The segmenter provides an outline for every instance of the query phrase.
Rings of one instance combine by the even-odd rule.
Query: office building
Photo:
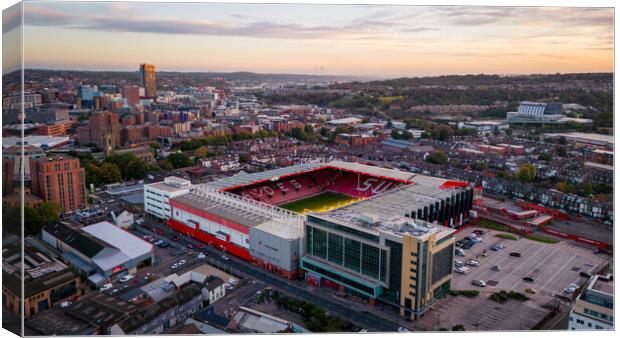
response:
[[[156,82],[155,65],[151,64],[140,64],[140,73],[141,83],[145,90],[145,97],[156,98],[157,95],[156,90]]]
[[[140,101],[140,87],[135,85],[131,86],[126,85],[128,86],[123,86],[121,91],[122,97],[126,99],[128,105],[133,106],[137,105]]]
[[[191,181],[172,176],[170,177],[166,177],[163,182],[160,182],[144,185],[144,204],[145,212],[150,215],[160,219],[166,220],[170,219],[171,215],[170,199],[179,196],[189,193],[191,186]]]
[[[80,85],[78,88],[78,97],[80,102],[80,106],[93,109],[95,108],[95,95],[98,91],[97,86],[85,85]]]
[[[46,202],[53,202],[58,203],[64,212],[82,209],[87,207],[87,197],[85,173],[84,168],[81,168],[79,159],[66,155],[60,156],[44,157],[35,159],[30,161],[31,173],[31,191]]]
[[[337,285],[342,293],[365,299],[372,304],[379,300],[399,307],[401,316],[416,320],[439,299],[444,297],[450,289],[453,266],[454,243],[453,234],[455,230],[442,225],[456,225],[471,208],[472,190],[464,187],[442,188],[448,186],[439,179],[420,177],[416,183],[329,212],[308,214],[305,229],[305,244],[302,267],[306,272],[306,282],[313,285]]]
[[[613,275],[609,274],[605,276],[599,275],[594,275],[577,299],[574,306],[569,315],[568,330],[614,330],[614,294]]]

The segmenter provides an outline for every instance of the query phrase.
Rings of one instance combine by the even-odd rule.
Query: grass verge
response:
[[[500,233],[501,234],[497,234],[494,236],[501,238],[512,240],[517,240],[519,239],[515,236],[510,234]]]

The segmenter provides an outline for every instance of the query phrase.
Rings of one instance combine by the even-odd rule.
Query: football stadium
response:
[[[373,303],[378,300],[400,307],[402,316],[416,318],[450,289],[455,229],[467,221],[474,199],[474,190],[466,183],[352,162],[331,161],[324,163],[308,163],[256,173],[242,173],[226,178],[191,187],[188,191],[174,197],[174,187],[164,188],[161,182],[145,186],[145,201],[169,195],[170,216],[166,221],[171,228],[290,279],[302,278],[311,285],[333,287],[343,293]]]

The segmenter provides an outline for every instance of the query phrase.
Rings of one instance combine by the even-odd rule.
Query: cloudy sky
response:
[[[27,68],[103,70],[136,70],[139,63],[154,63],[159,70],[204,71],[240,71],[356,75],[380,77],[476,73],[497,73],[502,74],[613,71],[613,9],[540,7],[435,7],[401,6],[213,4],[203,3],[58,3],[26,2],[24,9],[24,42],[25,64]],[[6,38],[20,29],[17,16],[4,11],[3,33]],[[3,67],[5,72],[12,66],[6,61]]]

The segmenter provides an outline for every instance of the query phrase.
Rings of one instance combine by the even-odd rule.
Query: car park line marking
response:
[[[530,271],[536,270],[539,266],[545,263],[546,263],[546,259],[555,254],[558,252],[555,248],[552,248],[551,252],[544,257],[544,258],[540,260],[540,262],[533,267],[532,267]],[[513,290],[514,290],[515,286],[519,284],[519,283],[523,283],[523,282],[522,278],[519,278],[517,282],[512,285],[510,289]]]
[[[505,279],[512,275],[516,272],[518,272],[521,267],[533,259],[536,258],[537,254],[547,248],[544,246],[542,246],[542,247],[527,259],[525,260],[520,264],[513,268],[513,271],[499,281],[498,280],[498,285],[502,283]]]
[[[518,271],[520,267],[527,263],[531,260],[535,258],[538,253],[539,253],[546,248],[543,246],[537,251],[527,259],[522,262],[518,265],[514,267],[512,267],[512,269],[508,268],[506,269],[507,275],[502,278],[502,279],[498,281],[498,285],[502,283],[505,279],[509,277],[514,273]],[[506,258],[509,259],[511,258],[510,253],[508,253]],[[513,258],[513,260],[515,259],[517,258]],[[527,242],[526,245],[527,247]]]
[[[515,258],[512,258],[509,254],[508,256],[501,258],[500,259],[497,263],[493,263],[492,265],[500,265],[500,269],[504,263],[505,262]],[[516,248],[510,249],[512,250],[516,250],[521,251],[519,250],[527,246],[528,243],[523,242],[523,243]],[[497,251],[494,253],[501,254],[501,251],[505,251],[509,250],[507,245],[505,248],[500,251]],[[495,273],[488,273],[488,278],[492,277]],[[493,257],[489,257],[491,258],[485,262],[491,263],[491,261]],[[481,277],[486,275],[486,271],[483,271]],[[486,280],[487,278],[487,277],[483,278],[478,278],[481,279]]]
[[[548,284],[548,283],[555,279],[566,267],[569,264],[579,255],[575,254],[572,258],[565,263],[546,283],[541,287],[540,286],[541,292]]]

